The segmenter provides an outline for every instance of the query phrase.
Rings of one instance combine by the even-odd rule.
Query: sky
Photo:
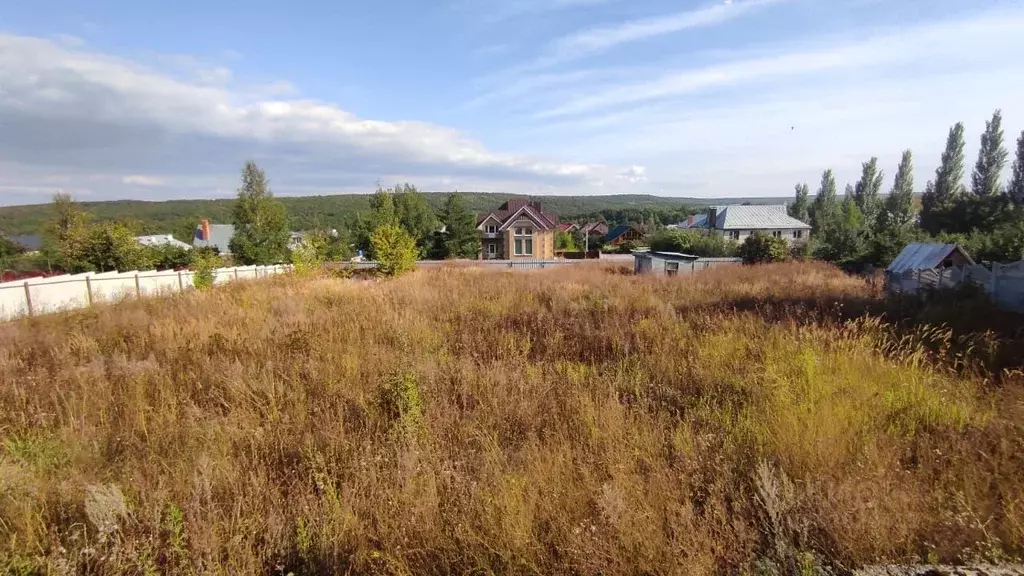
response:
[[[361,193],[406,180],[426,191],[486,191],[525,194],[637,194],[716,198],[790,195],[798,181],[815,188],[825,167],[834,169],[840,185],[857,180],[861,163],[877,155],[890,183],[903,149],[914,150],[918,189],[933,175],[950,125],[965,121],[971,164],[986,120],[1002,108],[1009,150],[1024,126],[1024,2],[1007,0],[482,0],[275,1],[251,0],[244,5],[223,1],[36,0],[0,3],[0,205],[47,202],[59,190],[83,200],[217,198],[233,196],[243,163],[250,158],[265,169],[276,195]]]

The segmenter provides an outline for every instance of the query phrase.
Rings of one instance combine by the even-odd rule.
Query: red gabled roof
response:
[[[477,223],[479,225],[490,216],[492,215],[503,225],[518,212],[525,209],[541,224],[549,228],[554,228],[558,226],[558,218],[556,215],[543,211],[541,203],[537,201],[532,201],[526,198],[515,198],[509,200],[502,204],[498,210],[478,216]]]

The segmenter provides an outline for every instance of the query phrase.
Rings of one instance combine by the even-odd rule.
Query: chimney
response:
[[[210,231],[210,225],[208,219],[202,219],[201,222],[201,235],[202,233],[201,239],[205,241],[209,241],[211,236]]]
[[[710,207],[708,213],[708,227],[712,229],[717,228],[718,207]]]

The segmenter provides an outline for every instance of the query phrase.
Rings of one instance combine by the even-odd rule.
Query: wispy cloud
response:
[[[141,175],[129,175],[122,178],[122,183],[130,185],[153,186],[161,186],[165,184],[165,179],[160,177]]]
[[[685,66],[661,63],[606,75],[598,68],[587,68],[587,74],[572,83],[555,83],[552,70],[515,79],[520,87],[542,78],[547,88],[516,93],[504,109],[523,115],[511,123],[525,141],[540,142],[576,157],[629,159],[646,167],[650,173],[621,170],[618,179],[662,194],[716,196],[787,195],[795,181],[814,181],[825,167],[835,168],[840,179],[855,180],[861,162],[877,154],[891,175],[903,149],[912,147],[917,155],[918,179],[922,187],[936,165],[948,125],[961,120],[968,124],[968,156],[977,148],[977,133],[995,108],[1003,108],[1007,133],[1017,135],[1024,126],[1024,105],[1011,96],[1024,90],[1024,66],[1014,55],[1024,51],[1024,9],[1017,7],[873,30],[849,29],[818,37],[796,37],[783,43],[738,46],[738,50],[694,57],[707,63]]]
[[[1024,48],[1024,15],[1017,13],[990,15],[973,19],[928,24],[874,36],[863,40],[834,43],[820,40],[814,46],[804,46],[772,55],[724,62],[706,67],[671,71],[650,79],[624,84],[602,86],[599,90],[588,90],[584,95],[570,98],[555,107],[538,112],[537,118],[545,118],[583,114],[655,100],[680,97],[723,88],[845,71],[853,72],[876,68],[893,69],[909,65],[929,66],[941,62],[947,65],[969,62],[982,65],[992,62],[989,47],[994,36],[1013,49]],[[949,42],[949,38],[958,38],[956,43]]]
[[[625,44],[637,42],[692,29],[717,26],[744,16],[769,5],[785,2],[790,0],[751,0],[737,1],[728,0],[693,10],[684,11],[656,17],[629,21],[612,26],[600,27],[580,31],[561,38],[552,43],[550,62],[561,62],[610,50]]]
[[[482,12],[484,21],[492,24],[499,23],[517,17],[544,14],[573,9],[589,8],[623,1],[625,0],[458,0],[455,5],[459,9]]]

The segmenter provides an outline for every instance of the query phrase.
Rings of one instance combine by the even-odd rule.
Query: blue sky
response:
[[[426,190],[500,191],[528,194],[647,194],[708,197],[789,195],[796,181],[816,185],[823,168],[835,168],[840,182],[856,180],[861,161],[876,155],[891,176],[904,147],[914,149],[919,187],[933,174],[949,125],[966,121],[970,162],[985,121],[997,107],[1003,109],[1009,146],[1024,126],[1024,2],[992,0],[411,0],[368,2],[247,2],[244,7],[218,0],[166,2],[36,0],[0,3],[0,204],[39,203],[61,189],[83,200],[218,197],[232,196],[243,160],[253,158],[267,170],[277,195],[371,192],[376,182],[408,181]]]

